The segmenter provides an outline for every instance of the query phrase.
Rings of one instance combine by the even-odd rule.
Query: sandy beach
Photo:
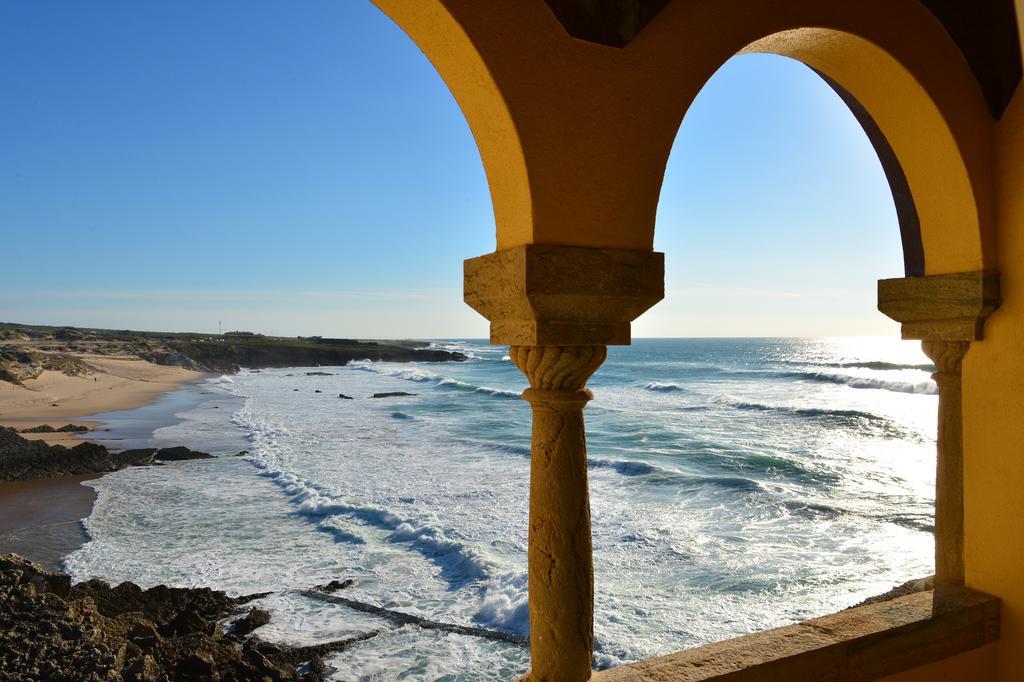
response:
[[[19,429],[47,424],[57,428],[70,422],[95,428],[99,423],[81,417],[114,411],[135,409],[157,400],[160,396],[204,375],[177,367],[160,366],[137,358],[101,356],[81,356],[97,371],[93,376],[75,377],[52,371],[45,371],[36,379],[25,381],[23,387],[0,381],[0,425]],[[97,493],[80,483],[99,477],[91,475],[0,483],[0,553],[15,552],[56,570],[63,558],[87,540],[79,522],[90,514]],[[79,433],[21,434],[28,438],[71,447],[89,436]]]
[[[97,424],[81,418],[105,412],[133,409],[147,404],[184,383],[198,379],[203,374],[176,367],[158,365],[136,358],[99,355],[79,356],[97,371],[91,376],[70,376],[54,371],[44,371],[38,378],[25,381],[23,387],[0,381],[0,425],[19,429],[45,424],[57,427],[70,423],[82,424],[93,428]],[[23,434],[27,438],[39,438],[51,443],[72,444],[79,439],[72,433],[48,433],[44,434]]]

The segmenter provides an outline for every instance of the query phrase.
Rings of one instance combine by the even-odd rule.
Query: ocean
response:
[[[529,666],[527,646],[396,624],[373,615],[305,596],[303,590],[336,579],[353,579],[343,597],[439,621],[526,635],[526,569],[530,409],[518,396],[527,383],[502,348],[475,341],[437,341],[434,345],[468,354],[467,362],[407,364],[357,361],[343,367],[249,370],[186,387],[141,411],[100,416],[111,430],[97,434],[120,445],[183,445],[223,455],[217,459],[124,470],[90,482],[100,495],[85,525],[90,541],[64,561],[74,578],[212,587],[234,594],[274,591],[258,603],[273,615],[260,633],[264,639],[297,645],[380,633],[328,659],[340,680],[513,680]],[[870,338],[821,339],[643,339],[609,350],[608,360],[588,384],[596,396],[587,408],[596,598],[596,667],[603,668],[837,611],[912,578],[932,573],[934,470],[937,397],[929,363],[916,343]],[[398,391],[416,395],[373,399],[373,393]]]

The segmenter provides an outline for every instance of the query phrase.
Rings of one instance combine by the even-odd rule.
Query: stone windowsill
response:
[[[593,682],[628,682],[728,680],[732,682],[754,680],[819,681],[874,680],[971,650],[999,639],[999,599],[967,588],[941,587],[935,589],[859,607],[792,625],[736,638],[596,673]]]

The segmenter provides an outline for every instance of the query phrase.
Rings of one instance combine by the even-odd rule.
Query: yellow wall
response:
[[[985,341],[973,343],[964,363],[965,546],[966,579],[970,586],[1002,598],[1002,635],[999,650],[1000,680],[1024,680],[1024,88],[1019,87],[997,128],[997,212],[1002,306],[985,323]]]

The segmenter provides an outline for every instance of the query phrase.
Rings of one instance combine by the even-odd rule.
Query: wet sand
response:
[[[0,554],[16,553],[39,563],[51,570],[59,570],[62,559],[85,543],[88,539],[80,521],[89,515],[97,495],[92,488],[83,486],[81,482],[98,478],[100,474],[26,481],[0,482]]]
[[[152,405],[156,409],[165,395],[188,383],[201,379],[205,375],[175,367],[159,366],[137,358],[101,356],[80,356],[97,371],[87,377],[71,377],[47,370],[37,379],[26,381],[23,387],[0,381],[0,425],[19,429],[46,424],[58,428],[70,422],[96,429],[111,415],[125,414]],[[80,484],[100,475],[89,475],[26,481],[0,482],[0,554],[14,552],[54,570],[59,569],[62,559],[89,540],[80,522],[90,514],[97,495],[94,490]],[[26,438],[72,447],[83,440],[100,442],[115,450],[133,446],[105,432],[20,434]],[[158,425],[167,415],[149,418]],[[148,436],[155,426],[147,422]]]

